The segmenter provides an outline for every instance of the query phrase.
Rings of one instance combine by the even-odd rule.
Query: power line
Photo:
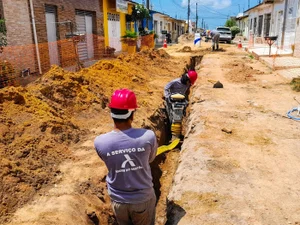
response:
[[[161,11],[163,11],[162,7],[161,0],[159,0],[160,7]]]

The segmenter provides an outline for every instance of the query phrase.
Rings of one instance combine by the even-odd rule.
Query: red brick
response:
[[[3,3],[3,9],[6,22],[8,46],[4,48],[4,52],[0,56],[0,60],[7,60],[12,63],[16,70],[20,71],[29,66],[33,72],[38,71],[36,52],[34,43],[32,23],[30,8],[28,0],[13,0],[13,5],[11,0],[1,0]],[[75,11],[76,9],[94,12],[94,50],[95,58],[100,58],[103,54],[104,50],[103,35],[103,23],[102,0],[33,0],[36,28],[38,39],[38,44],[42,68],[42,71],[45,72],[50,68],[50,64],[45,15],[45,4],[53,5],[56,6],[57,12],[57,22],[72,21],[75,25]],[[57,25],[58,37],[58,44],[61,66],[70,66],[76,64],[76,59],[74,46],[72,42],[67,41],[65,37],[66,33],[70,31],[66,25],[62,23],[58,23]],[[98,38],[99,36],[103,38]]]

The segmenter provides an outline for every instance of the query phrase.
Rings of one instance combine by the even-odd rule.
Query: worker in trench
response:
[[[169,120],[171,128],[172,140],[173,140],[181,136],[182,122],[183,116],[185,116],[185,111],[188,104],[188,96],[190,91],[190,87],[196,82],[198,76],[197,72],[193,70],[189,70],[189,71],[182,74],[182,76],[171,81],[165,86],[164,91],[164,95],[165,105],[167,113],[167,116]]]
[[[104,162],[108,170],[108,174],[106,178],[108,192],[111,199],[113,211],[119,225],[127,225],[131,224],[138,225],[154,225],[155,221],[155,212],[156,198],[153,186],[151,170],[149,163],[155,159],[158,145],[154,132],[148,129],[134,128],[132,126],[135,111],[137,107],[137,102],[135,94],[131,90],[125,89],[115,90],[112,96],[109,106],[114,124],[114,129],[110,132],[96,137],[94,143],[95,148],[99,156]]]

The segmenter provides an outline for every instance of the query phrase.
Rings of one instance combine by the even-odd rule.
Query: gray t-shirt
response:
[[[108,173],[106,180],[108,188],[108,192],[112,200],[122,203],[137,204],[147,201],[153,197],[154,193],[151,170],[149,163],[155,159],[157,148],[158,147],[156,137],[153,131],[145,129],[141,129],[129,128],[131,129],[120,131],[113,131],[96,137],[94,144],[96,150],[101,159],[104,161],[108,169]]]
[[[164,94],[165,98],[169,98],[172,94],[180,93],[178,94],[186,95],[186,93],[189,87],[188,85],[184,84],[181,82],[181,78],[178,78],[173,80],[166,85],[164,89]]]

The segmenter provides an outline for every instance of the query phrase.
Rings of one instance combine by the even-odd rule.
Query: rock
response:
[[[213,88],[223,88],[223,84],[222,83],[218,81],[218,82],[213,85]]]
[[[223,128],[222,131],[228,134],[232,134],[232,130],[228,130],[227,128]]]

